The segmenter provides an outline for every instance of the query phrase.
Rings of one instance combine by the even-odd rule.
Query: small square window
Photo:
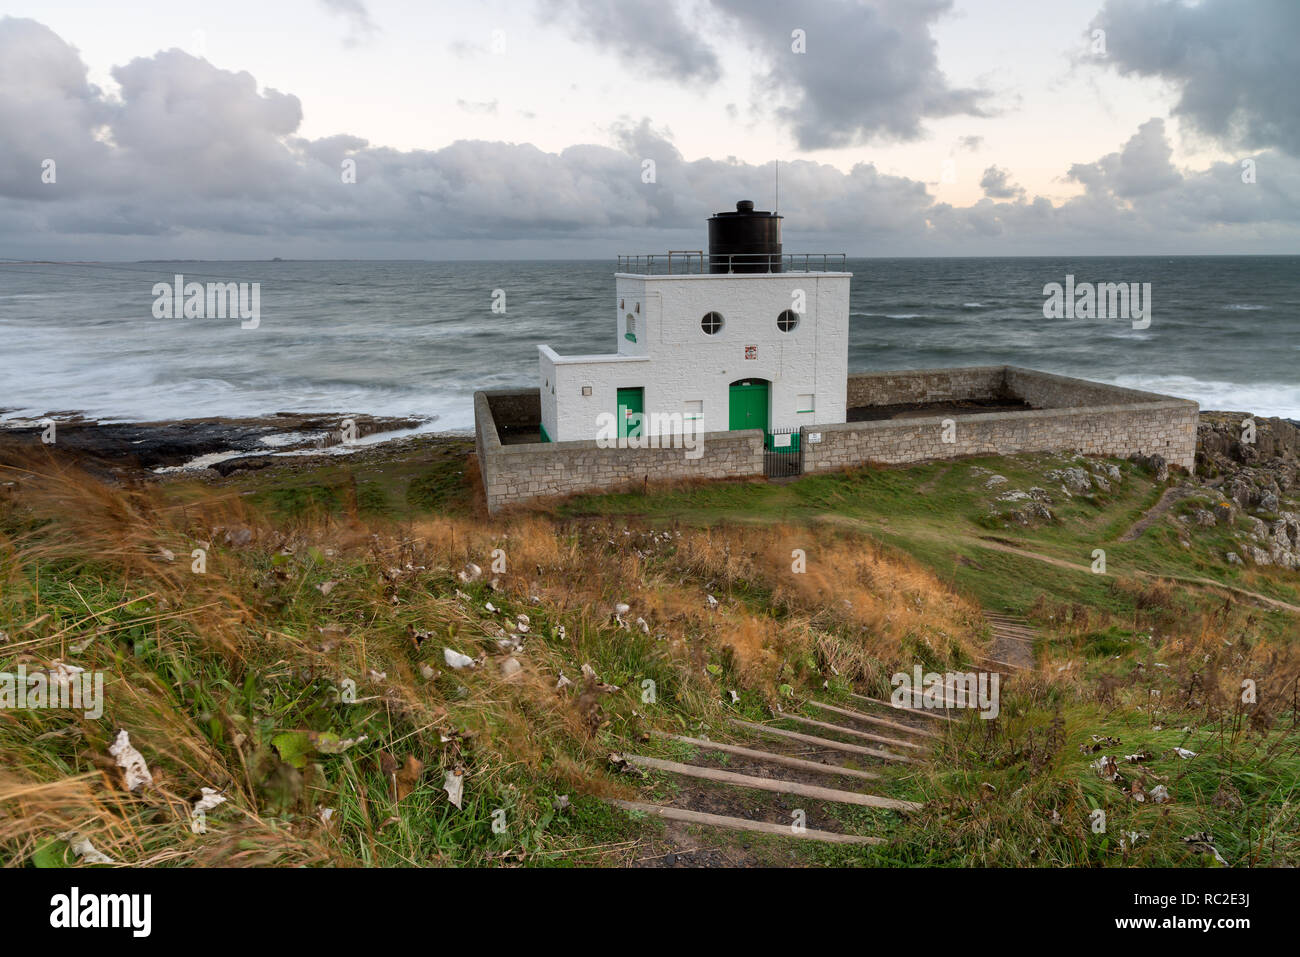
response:
[[[691,421],[702,419],[703,415],[703,400],[688,400],[684,402],[684,420]]]
[[[801,394],[797,396],[797,412],[811,412],[815,411],[815,398],[814,394]]]
[[[592,386],[588,385],[582,387],[581,392],[582,396],[586,397],[590,397],[593,393]]]

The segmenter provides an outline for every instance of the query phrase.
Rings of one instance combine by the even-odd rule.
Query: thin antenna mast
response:
[[[774,208],[774,212],[779,212],[779,159],[775,161],[775,187]]]

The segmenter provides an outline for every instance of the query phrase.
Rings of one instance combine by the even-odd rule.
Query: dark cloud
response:
[[[827,0],[797,5],[779,0],[706,0],[708,17],[689,24],[669,0],[624,0],[616,5],[603,0],[543,0],[543,9],[566,26],[576,39],[628,58],[631,67],[697,87],[719,80],[721,72],[714,46],[725,37],[734,36],[749,46],[756,57],[756,111],[779,119],[792,130],[801,149],[851,146],[874,140],[912,140],[923,135],[923,120],[954,115],[985,116],[986,91],[952,87],[939,67],[931,25],[951,8],[951,0]],[[795,52],[794,31],[801,30],[806,52]]]
[[[255,258],[264,256],[478,258],[597,256],[640,249],[700,248],[706,216],[744,198],[771,205],[774,164],[749,164],[734,158],[686,160],[669,131],[642,119],[624,119],[609,129],[611,145],[579,145],[551,153],[528,144],[460,140],[438,150],[393,150],[347,134],[308,140],[298,134],[303,109],[295,96],[261,88],[249,74],[228,71],[174,49],[114,69],[121,97],[109,97],[89,83],[79,56],[50,30],[31,21],[0,19],[0,258]],[[985,173],[986,198],[967,208],[935,202],[924,183],[861,163],[847,171],[805,160],[781,164],[781,204],[790,249],[825,248],[877,255],[1274,251],[1293,248],[1300,237],[1300,160],[1273,149],[1255,154],[1256,182],[1246,184],[1235,162],[1198,170],[1174,169],[1162,120],[1152,119],[1119,150],[1070,168],[1084,195],[1060,205],[1023,195],[999,167]],[[57,183],[41,183],[41,160],[57,160]]]
[[[1125,199],[1151,194],[1178,185],[1183,178],[1171,163],[1172,149],[1166,138],[1163,119],[1153,118],[1141,125],[1137,133],[1128,141],[1120,152],[1107,155],[1093,163],[1073,165],[1069,172],[1069,177],[1092,189],[1105,189]]]
[[[761,85],[782,100],[777,112],[793,130],[802,149],[851,146],[874,140],[912,140],[923,135],[922,120],[959,114],[983,116],[986,91],[951,87],[939,66],[931,24],[951,8],[950,0],[861,3],[854,0],[827,0],[793,7],[782,0],[713,0],[714,6],[734,18],[767,63]],[[793,53],[791,34],[796,29],[804,31],[807,52]]]
[[[92,185],[73,168],[58,169],[58,162],[65,157],[80,156],[96,181],[95,173],[109,158],[111,147],[96,139],[96,132],[110,122],[114,111],[99,89],[87,81],[87,68],[75,50],[48,28],[30,19],[0,18],[0,196],[50,200],[55,198],[50,186],[41,182],[42,163],[49,159],[55,160],[54,172],[62,195],[79,195]]]
[[[1107,62],[1124,74],[1161,77],[1177,85],[1181,93],[1174,113],[1189,120],[1196,128],[1229,144],[1253,148],[1277,147],[1300,157],[1300,111],[1296,104],[1296,86],[1300,60],[1295,47],[1300,37],[1300,4],[1294,0],[1207,0],[1194,6],[1177,0],[1108,0],[1091,25],[1106,31]]]
[[[260,92],[251,73],[223,71],[185,52],[173,49],[114,68],[112,74],[120,87],[121,104],[114,109],[111,126],[116,164],[139,176],[156,177],[164,183],[183,170],[185,182],[174,184],[187,191],[189,183],[200,183],[206,196],[267,198],[275,192],[274,184],[292,176],[298,165],[281,144],[281,139],[295,132],[303,118],[299,98],[269,89]]]
[[[629,72],[641,72],[689,83],[712,83],[720,77],[721,71],[715,52],[703,39],[701,30],[687,22],[669,0],[619,0],[615,3],[608,0],[542,0],[541,8],[544,18],[564,24],[575,37],[616,55],[624,61]]]
[[[1024,189],[1010,182],[1010,175],[1007,171],[996,166],[990,166],[984,172],[980,181],[980,185],[986,197],[993,199],[1013,199],[1024,195]]]

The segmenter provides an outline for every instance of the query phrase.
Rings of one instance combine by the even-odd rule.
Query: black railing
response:
[[[617,256],[619,272],[650,275],[699,274],[715,273],[816,272],[846,271],[846,253],[708,253],[698,250],[671,250],[665,253]]]
[[[795,477],[803,473],[803,448],[801,431],[799,427],[785,429],[778,429],[768,432],[764,441],[764,471],[766,476],[770,478]]]

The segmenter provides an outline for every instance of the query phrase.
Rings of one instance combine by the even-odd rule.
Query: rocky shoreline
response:
[[[0,448],[36,448],[47,445],[74,456],[93,468],[119,474],[144,472],[162,475],[175,472],[199,476],[208,470],[223,476],[241,470],[262,468],[292,456],[335,454],[384,445],[410,436],[428,426],[424,420],[343,413],[333,414],[277,413],[256,418],[212,418],[132,423],[106,423],[78,418],[56,418],[52,437],[44,424],[27,422],[7,427],[0,422]]]

